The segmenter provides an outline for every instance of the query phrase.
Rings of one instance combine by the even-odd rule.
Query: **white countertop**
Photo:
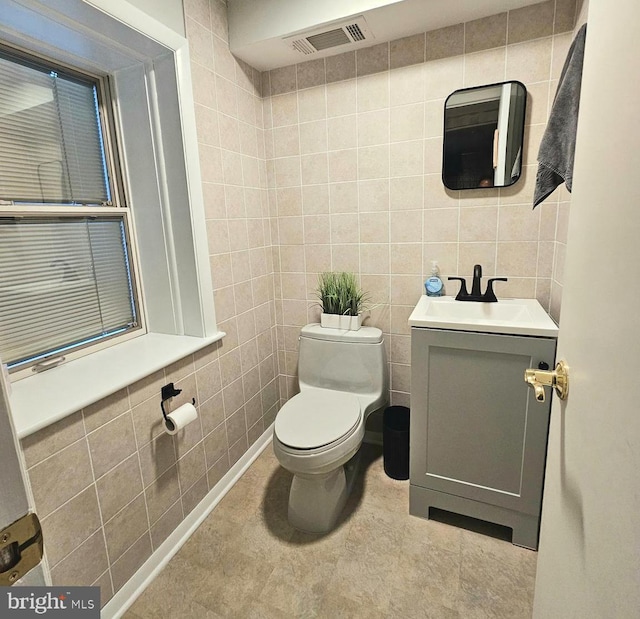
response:
[[[556,338],[558,334],[558,327],[536,299],[503,299],[493,303],[457,301],[452,297],[431,297],[422,295],[408,320],[410,326],[477,332],[549,337]]]

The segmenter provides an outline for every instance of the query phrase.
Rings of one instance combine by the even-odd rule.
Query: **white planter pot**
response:
[[[362,315],[353,316],[345,315],[321,313],[321,326],[325,328],[330,328],[344,330],[356,330],[360,329],[362,321]]]

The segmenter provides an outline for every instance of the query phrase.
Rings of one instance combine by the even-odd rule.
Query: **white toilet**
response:
[[[365,326],[354,332],[323,328],[318,324],[311,324],[302,328],[300,336],[298,369],[300,393],[285,403],[276,416],[273,443],[275,455],[282,466],[294,474],[289,497],[288,518],[293,527],[307,532],[324,533],[333,528],[347,499],[356,473],[357,453],[364,437],[366,419],[370,413],[386,406],[388,390],[387,362],[381,329]]]

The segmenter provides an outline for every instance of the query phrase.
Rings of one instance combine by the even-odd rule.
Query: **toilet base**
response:
[[[323,474],[304,475],[298,474],[294,475],[290,490],[288,510],[288,520],[292,527],[308,533],[326,533],[333,529],[340,515],[353,486],[360,460],[358,452],[347,462],[333,471]]]

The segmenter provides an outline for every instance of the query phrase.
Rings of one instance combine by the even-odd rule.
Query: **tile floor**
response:
[[[537,553],[513,546],[509,542],[443,522],[412,517],[408,513],[408,481],[394,481],[384,474],[381,448],[365,444],[359,477],[337,529],[325,537],[298,532],[288,525],[286,511],[291,475],[279,467],[270,444],[126,614],[126,619],[169,618],[215,619],[221,617],[256,618],[403,618],[424,617],[441,619],[498,617],[511,619],[531,617]]]

